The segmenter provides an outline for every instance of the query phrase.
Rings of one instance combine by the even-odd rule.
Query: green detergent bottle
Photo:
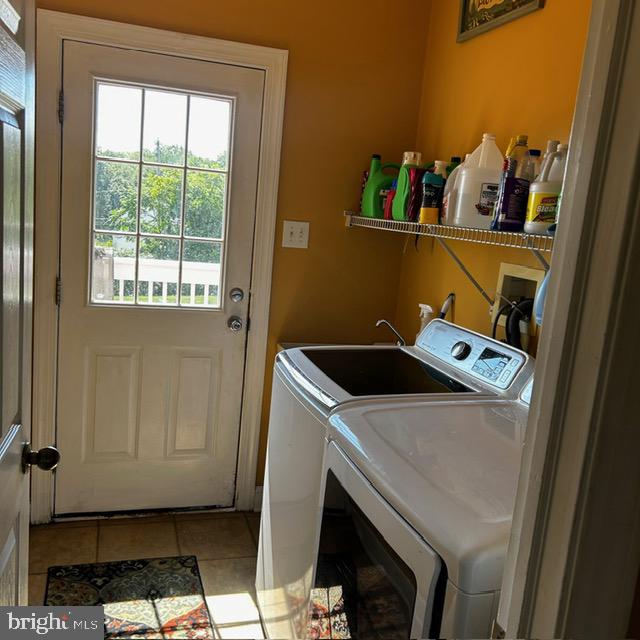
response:
[[[369,174],[362,197],[362,215],[366,217],[379,218],[383,218],[384,208],[384,193],[382,196],[380,191],[385,191],[389,189],[397,175],[397,171],[400,169],[399,165],[391,163],[382,165],[380,155],[374,154],[372,156]],[[389,171],[393,169],[393,174]]]

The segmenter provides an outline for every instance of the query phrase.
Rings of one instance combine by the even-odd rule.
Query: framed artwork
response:
[[[544,7],[544,0],[461,0],[461,5],[457,41],[462,42],[467,40],[496,27],[540,9]]]

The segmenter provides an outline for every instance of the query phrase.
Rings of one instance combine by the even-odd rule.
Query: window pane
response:
[[[156,163],[184,165],[187,99],[187,95],[159,91],[145,90],[143,153],[143,161]]]
[[[190,101],[188,152],[188,165],[194,167],[203,167],[217,169],[226,169],[228,164],[229,133],[230,123],[230,102],[223,100],[193,96]]]
[[[142,90],[138,88],[111,85],[99,83],[97,89],[96,155],[107,157],[139,160]]]
[[[117,162],[97,161],[95,173],[95,196],[94,200],[95,212],[95,230],[129,231],[136,232],[138,181],[138,165]]]
[[[198,171],[187,171],[187,182],[185,222],[185,235],[202,238],[223,238],[223,228],[225,201],[226,176],[222,174]]]
[[[176,294],[179,275],[179,241],[157,238],[140,238],[138,276],[138,304],[177,305]]]
[[[220,307],[220,301],[218,293],[220,285],[221,243],[189,241],[184,241],[183,250],[182,282],[181,295],[181,305],[198,306]]]
[[[92,257],[92,285],[91,298],[92,302],[126,304],[134,304],[133,285],[135,278],[135,264],[136,242],[135,237],[110,234],[94,234]]]
[[[182,201],[183,170],[177,169],[144,166],[142,172],[142,177],[140,223],[141,232],[146,233],[178,235],[180,231],[180,213]]]

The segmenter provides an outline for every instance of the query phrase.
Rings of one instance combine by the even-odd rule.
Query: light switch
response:
[[[290,248],[298,248],[307,249],[308,247],[309,235],[309,222],[293,221],[289,221],[285,220],[283,224],[283,235],[282,246]]]

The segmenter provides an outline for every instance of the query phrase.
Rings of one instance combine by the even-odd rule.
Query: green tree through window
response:
[[[95,221],[97,230],[115,232],[122,231],[135,232],[138,204],[138,165],[121,162],[111,162],[100,160],[96,162],[95,187]],[[184,169],[177,167],[160,167],[143,163],[140,191],[140,230],[144,233],[163,235],[179,235],[181,214]],[[208,239],[221,239],[223,230],[225,203],[226,174],[187,168],[183,235]],[[157,140],[152,157],[144,160],[161,164],[174,164],[183,161],[179,154],[183,152],[174,146],[163,146]],[[171,244],[162,239],[148,239],[147,248],[156,257],[162,259],[175,259]],[[189,153],[188,164],[192,167],[225,168],[227,162],[226,153],[221,153],[215,162]],[[199,262],[210,262],[212,253],[211,246],[206,243],[191,243],[188,260]],[[97,153],[104,157],[117,157],[123,155],[100,149]],[[109,246],[105,244],[96,242],[96,246]],[[103,242],[110,243],[105,234]]]

